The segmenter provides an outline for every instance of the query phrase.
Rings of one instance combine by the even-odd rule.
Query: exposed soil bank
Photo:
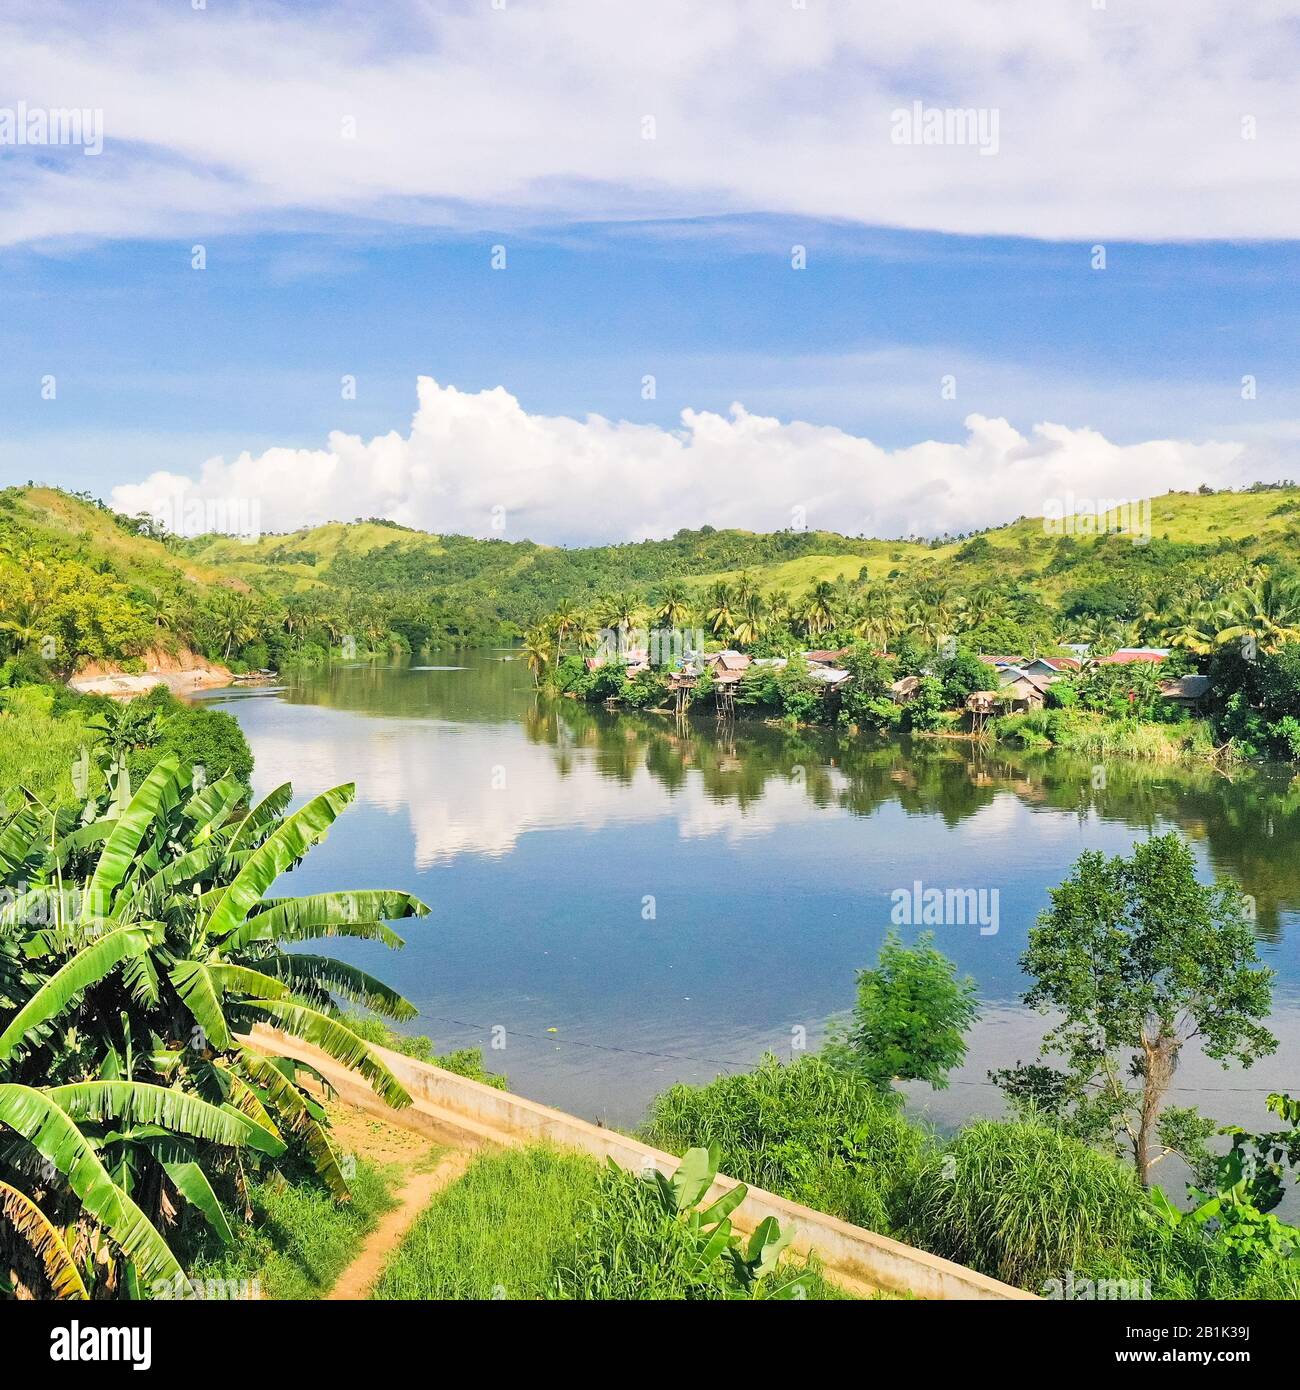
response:
[[[166,685],[174,693],[228,686],[232,680],[232,673],[218,662],[209,661],[186,648],[174,652],[152,647],[142,655],[147,668],[140,674],[129,674],[113,663],[87,662],[67,684],[81,693],[106,695],[126,698],[147,693],[159,684]]]

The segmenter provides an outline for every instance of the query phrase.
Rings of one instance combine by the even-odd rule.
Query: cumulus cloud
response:
[[[1101,9],[1082,0],[882,0],[870,4],[755,0],[537,0],[432,6],[409,0],[363,10],[350,3],[195,11],[153,0],[97,8],[92,25],[79,4],[10,0],[0,21],[0,88],[32,106],[103,109],[106,148],[98,159],[38,149],[7,150],[0,241],[19,242],[72,233],[112,237],[291,224],[322,214],[407,224],[541,222],[764,211],[914,228],[1061,238],[1293,237],[1300,231],[1294,152],[1300,137],[1293,79],[1300,48],[1294,0],[1257,0],[1248,16],[1218,0],[1119,0]],[[968,145],[898,144],[893,113],[913,106],[980,111],[999,133],[993,158]]]
[[[1156,440],[1121,445],[1093,430],[1043,422],[1024,435],[1005,420],[968,415],[965,438],[955,442],[929,440],[893,450],[838,428],[751,414],[736,403],[727,415],[685,409],[677,430],[590,415],[582,420],[529,413],[504,387],[469,394],[422,376],[409,433],[390,432],[367,440],[336,430],[321,449],[278,447],[208,460],[194,477],[163,471],[113,490],[113,505],[128,514],[150,513],[174,530],[285,531],[333,520],[379,515],[421,529],[557,543],[582,543],[664,537],[683,527],[816,528],[880,536],[952,534],[1100,499],[1138,499],[1176,488],[1240,483],[1250,463],[1245,447],[1236,442]]]

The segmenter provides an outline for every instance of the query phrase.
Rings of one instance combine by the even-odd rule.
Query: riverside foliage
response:
[[[230,774],[200,785],[173,754],[165,754],[128,797],[121,776],[70,804],[29,802],[0,825],[0,1068],[0,1190],[9,1220],[0,1224],[6,1268],[26,1290],[72,1297],[143,1297],[184,1277],[179,1253],[199,1224],[224,1243],[233,1240],[228,1205],[253,1170],[297,1156],[338,1200],[348,1200],[350,1183],[319,1103],[299,1085],[293,1063],[250,1047],[245,1035],[259,1022],[310,1042],[364,1077],[391,1104],[402,1107],[410,1098],[379,1058],[340,1018],[340,998],[401,1020],[415,1011],[398,993],[353,967],[320,955],[286,950],[290,944],[343,934],[401,945],[387,921],[424,915],[428,909],[408,893],[374,890],[268,898],[268,889],[318,843],[354,796],[351,784],[330,789],[288,815],[292,791],[286,783],[250,807],[247,787]]]

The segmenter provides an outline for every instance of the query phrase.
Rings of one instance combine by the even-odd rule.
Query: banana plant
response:
[[[289,948],[332,935],[403,944],[388,922],[426,915],[428,907],[407,892],[372,890],[272,897],[271,889],[321,841],[355,794],[351,783],[325,791],[291,814],[288,783],[253,804],[245,786],[229,776],[204,784],[171,754],[123,801],[119,787],[84,797],[74,809],[29,804],[0,826],[0,1068],[0,1180],[19,1195],[2,1198],[0,1229],[22,1236],[56,1292],[75,1289],[50,1238],[59,1221],[103,1232],[124,1260],[124,1287],[146,1287],[180,1269],[156,1229],[166,1213],[188,1204],[224,1240],[231,1232],[212,1180],[242,1159],[276,1159],[292,1143],[341,1201],[349,1186],[328,1134],[326,1113],[300,1084],[296,1064],[250,1047],[245,1035],[260,1022],[314,1045],[364,1077],[391,1106],[405,1106],[411,1099],[374,1050],[343,1022],[341,1003],[359,1003],[394,1020],[411,1017],[415,1008],[388,986],[346,963]],[[40,1177],[31,1172],[32,1153],[40,1155]],[[34,1204],[50,1230],[22,1204]]]
[[[670,1179],[656,1169],[646,1176],[656,1189],[665,1211],[683,1221],[695,1245],[694,1273],[703,1274],[719,1257],[727,1259],[737,1286],[737,1298],[790,1300],[805,1297],[811,1276],[805,1272],[770,1290],[761,1282],[778,1268],[780,1258],[794,1237],[792,1232],[783,1233],[775,1217],[766,1217],[751,1234],[748,1244],[734,1229],[729,1215],[743,1203],[749,1192],[746,1184],[738,1183],[706,1207],[700,1206],[716,1179],[720,1161],[720,1150],[717,1144],[689,1149]]]

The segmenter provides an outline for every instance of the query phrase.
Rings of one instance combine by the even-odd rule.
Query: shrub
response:
[[[694,1145],[719,1144],[723,1173],[874,1230],[891,1231],[900,1217],[900,1202],[920,1165],[927,1143],[926,1135],[902,1115],[893,1099],[881,1096],[866,1079],[839,1070],[815,1055],[785,1065],[769,1054],[753,1072],[719,1078],[702,1087],[677,1084],[656,1098],[644,1133],[648,1141],[679,1155]]]
[[[887,1092],[896,1080],[923,1080],[936,1089],[947,1088],[949,1070],[962,1064],[967,1054],[965,1033],[978,1016],[975,982],[969,977],[958,978],[956,965],[933,946],[934,932],[924,932],[913,947],[905,946],[897,933],[891,930],[881,948],[876,966],[858,972],[857,999],[843,1038],[829,1044],[825,1055],[837,1065],[864,1076],[877,1088]]]
[[[904,722],[908,729],[924,732],[936,731],[941,724],[945,698],[943,683],[939,678],[927,675],[920,678],[916,693],[904,710]]]
[[[134,750],[128,761],[133,781],[143,778],[167,753],[174,753],[188,763],[205,768],[209,781],[214,781],[229,771],[241,782],[249,781],[253,766],[252,752],[237,721],[227,712],[183,703],[160,685],[144,700],[163,709],[165,721],[158,742],[151,747]]]
[[[598,1187],[578,1226],[571,1255],[557,1268],[555,1296],[578,1300],[621,1301],[718,1301],[762,1296],[785,1285],[796,1271],[776,1264],[757,1287],[748,1287],[739,1279],[727,1251],[709,1238],[720,1229],[706,1219],[702,1229],[693,1229],[685,1218],[690,1210],[670,1211],[656,1184],[608,1165],[600,1174]],[[814,1272],[801,1274],[799,1297],[835,1297]],[[743,1252],[747,1242],[737,1240],[737,1253]]]
[[[980,1121],[961,1130],[945,1147],[930,1154],[918,1174],[904,1210],[903,1237],[929,1250],[1007,1282],[1038,1291],[1048,1278],[1128,1263],[1136,1238],[1149,1228],[1146,1199],[1132,1169],[1049,1126],[1033,1123]]]

